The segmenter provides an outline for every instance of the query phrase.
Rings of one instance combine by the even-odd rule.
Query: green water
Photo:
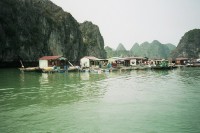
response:
[[[52,74],[40,73],[23,73],[16,69],[0,69],[0,133],[76,133],[200,133],[200,127],[200,68],[184,68],[168,71],[141,71],[117,72],[96,74],[94,73],[56,73]]]

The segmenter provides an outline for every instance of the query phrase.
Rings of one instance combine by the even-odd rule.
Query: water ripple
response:
[[[82,73],[66,73],[42,74],[28,73],[12,72],[15,74],[11,82],[6,82],[9,74],[5,73],[0,75],[4,82],[0,87],[0,131],[5,132],[86,132],[167,132],[196,132],[200,131],[199,125],[200,121],[200,108],[199,106],[200,96],[199,82],[200,74],[199,68],[184,68],[170,71],[143,71],[115,72],[98,74]]]

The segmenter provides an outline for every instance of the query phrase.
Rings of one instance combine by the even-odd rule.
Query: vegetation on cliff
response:
[[[173,45],[165,44],[161,44],[159,41],[155,40],[154,41],[150,43],[146,42],[142,43],[138,48],[138,45],[134,46],[133,47],[131,50],[132,55],[137,56],[141,56],[151,58],[161,58],[159,59],[165,58],[165,59],[169,57],[170,53],[174,48],[175,50],[175,46]],[[169,47],[170,46],[172,47]]]
[[[117,47],[115,51],[116,55],[115,56],[123,57],[128,54],[130,53],[124,48],[126,47],[122,46],[124,45],[120,43]]]
[[[79,59],[88,54],[92,45],[96,47],[96,56],[101,57],[106,56],[100,52],[104,46],[103,38],[98,30],[94,31],[96,26],[92,27],[92,23],[90,26],[85,26],[86,32],[94,33],[97,37],[92,36],[88,36],[89,43],[82,40],[89,34],[82,33],[80,24],[76,21],[70,13],[64,12],[61,8],[57,6],[49,0],[1,0],[0,3],[0,62],[8,62],[17,61],[21,60],[30,62],[37,61],[41,56],[48,55],[61,55],[65,56],[69,60],[75,62],[79,61]],[[91,45],[90,41],[94,42]],[[92,29],[86,29],[90,27]],[[92,37],[92,39],[89,38]]]
[[[104,47],[104,40],[100,33],[99,27],[98,26],[93,24],[92,22],[86,21],[85,22],[80,24],[80,29],[82,33],[83,42],[86,47],[87,47],[86,51],[86,55],[90,56],[94,56],[100,58],[106,58],[106,53]]]
[[[176,49],[172,52],[171,57],[175,58],[179,57],[192,58],[200,58],[200,29],[194,29],[192,30],[191,30],[185,33],[183,37],[181,39]]]
[[[121,44],[118,46],[116,50],[114,50],[111,48],[107,47],[105,48],[107,52],[108,58],[112,56],[126,57],[129,56],[136,56],[147,57],[153,59],[158,58],[162,59],[163,58],[168,58],[170,56],[170,52],[176,48],[175,45],[169,44],[161,44],[159,41],[155,40],[151,43],[147,42],[145,42],[139,45],[138,43],[135,43],[129,51],[125,49],[123,45]]]

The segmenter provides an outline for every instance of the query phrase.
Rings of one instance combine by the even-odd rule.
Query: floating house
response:
[[[81,67],[88,68],[90,67],[99,65],[100,62],[99,59],[93,56],[86,56],[80,59],[80,63]]]
[[[120,57],[112,57],[107,59],[109,64],[110,62],[112,66],[112,68],[114,68],[121,67],[123,64],[123,62],[120,62],[124,59]]]
[[[81,67],[85,68],[96,67],[100,67],[104,64],[108,62],[108,60],[104,59],[100,59],[93,56],[86,56],[80,59],[80,63]]]
[[[145,62],[148,61],[148,58],[142,57],[125,57],[127,58],[123,58],[118,60],[119,62],[123,62],[123,65],[126,66],[135,66],[143,64],[147,63]]]
[[[64,67],[66,64],[66,58],[65,58],[62,56],[44,56],[40,58],[39,59],[39,68],[41,68],[41,69],[55,66]]]
[[[196,62],[200,63],[200,59],[196,59]]]
[[[112,57],[107,59],[109,63],[110,62],[113,63],[113,62],[117,62],[119,60],[123,58],[117,57]]]
[[[195,67],[200,67],[200,59],[195,59],[193,65]]]
[[[175,64],[178,65],[186,65],[189,60],[188,58],[176,58],[176,60]]]
[[[186,62],[186,66],[193,67],[200,67],[200,59],[191,59]]]
[[[159,66],[163,64],[168,64],[168,60],[162,59],[153,59],[149,61],[149,65],[152,66]]]

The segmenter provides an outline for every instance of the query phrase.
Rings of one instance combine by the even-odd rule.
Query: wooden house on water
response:
[[[181,65],[179,66],[183,65],[186,65],[189,60],[188,58],[176,58],[175,63],[177,65]]]
[[[62,56],[44,56],[40,58],[39,59],[39,68],[44,70],[45,71],[51,71],[56,68],[52,68],[55,67],[56,67],[57,70],[57,68],[60,69],[64,69],[64,66],[66,66],[66,61],[67,59]]]
[[[164,64],[168,65],[169,61],[164,59],[153,59],[149,61],[149,65],[152,66],[159,66]]]
[[[93,56],[86,56],[80,59],[80,64],[82,68],[97,68],[101,67],[106,63],[108,63],[108,60],[104,59],[100,59]]]
[[[30,67],[24,68],[22,61],[20,60],[22,67],[23,68],[18,68],[22,71],[26,71],[31,72],[36,71],[40,72],[49,71],[53,71],[55,68],[61,70],[59,69],[64,69],[64,66],[66,66],[66,58],[65,58],[62,56],[44,56],[40,58],[39,59],[39,67]]]
[[[128,57],[124,58],[118,60],[121,62],[123,62],[123,65],[127,67],[131,66],[135,66],[145,64],[148,60],[148,58],[142,57]]]

